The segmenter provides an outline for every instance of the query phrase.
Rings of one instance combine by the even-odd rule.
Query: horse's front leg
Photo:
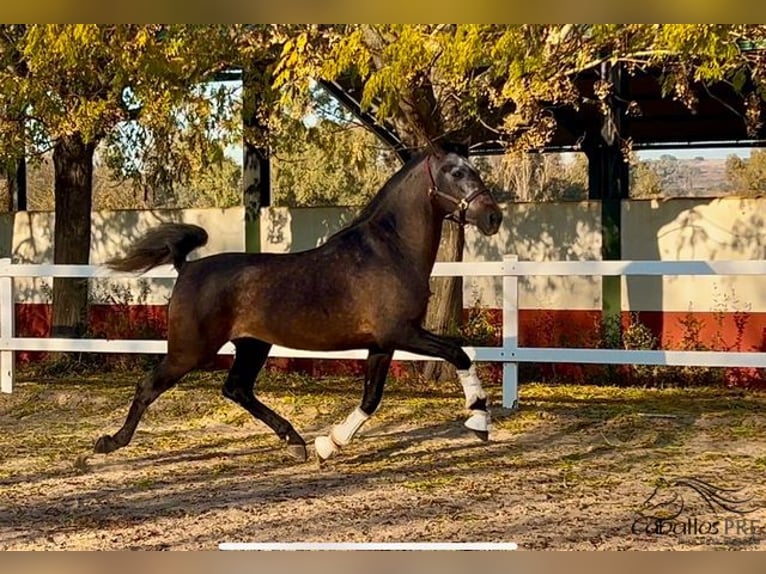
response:
[[[367,360],[363,398],[360,406],[354,409],[342,423],[334,425],[328,435],[320,436],[315,439],[315,446],[317,458],[320,462],[327,459],[336,454],[351,441],[361,427],[377,409],[381,401],[384,387],[393,354],[376,348],[371,350]]]
[[[471,412],[471,416],[464,422],[465,426],[471,430],[481,439],[485,441],[489,439],[489,434],[491,419],[487,404],[487,395],[483,388],[476,372],[476,367],[472,364],[468,369],[464,370],[457,369],[457,373],[466,399],[465,406]]]
[[[447,337],[443,337],[422,329],[418,329],[410,332],[396,345],[403,350],[444,359],[455,366],[465,395],[465,406],[472,413],[465,422],[465,426],[471,430],[482,440],[488,440],[490,428],[491,419],[487,404],[487,396],[476,373],[476,369],[471,360],[456,341]]]

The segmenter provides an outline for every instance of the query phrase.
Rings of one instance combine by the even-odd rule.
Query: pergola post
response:
[[[243,126],[244,130],[243,147],[243,204],[245,208],[245,247],[247,252],[257,252],[261,251],[260,238],[260,209],[271,204],[271,171],[269,150],[266,146],[253,143],[265,141],[267,127],[261,123],[258,113],[257,85],[261,80],[258,70],[244,70],[242,75],[243,99]]]
[[[611,66],[605,62],[600,69],[601,79],[612,83],[612,91],[608,99],[609,112],[603,121],[601,129],[597,133],[589,132],[582,147],[589,160],[588,179],[589,199],[601,201],[602,259],[607,260],[620,260],[622,256],[621,242],[622,232],[621,207],[622,199],[629,199],[629,183],[630,169],[620,145],[621,139],[620,134],[624,134],[626,129],[627,87],[627,75],[620,65]],[[618,327],[622,304],[621,277],[606,277],[602,277],[602,319],[605,325],[613,321]]]

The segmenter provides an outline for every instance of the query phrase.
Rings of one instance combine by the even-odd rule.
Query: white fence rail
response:
[[[526,276],[653,276],[676,275],[710,276],[731,275],[766,275],[766,261],[564,261],[542,262],[518,261],[516,256],[508,255],[502,261],[482,262],[436,263],[432,276],[490,276],[503,278],[502,345],[498,347],[466,347],[466,351],[473,360],[481,362],[499,362],[503,364],[503,407],[514,408],[518,403],[518,364],[523,362],[657,365],[766,368],[766,352],[724,352],[518,347],[518,278]],[[39,338],[21,338],[15,336],[13,278],[70,277],[103,278],[136,277],[132,275],[113,273],[100,266],[82,265],[15,264],[8,259],[0,259],[0,391],[8,393],[12,392],[14,377],[14,352],[21,351],[135,353],[162,354],[166,352],[166,340],[126,340]],[[291,358],[364,359],[367,351],[315,352],[274,346],[269,356]],[[167,266],[147,272],[141,277],[176,278],[176,271]],[[396,352],[394,360],[433,360],[432,358],[405,352]],[[234,354],[233,345],[227,344],[220,350],[220,354]]]

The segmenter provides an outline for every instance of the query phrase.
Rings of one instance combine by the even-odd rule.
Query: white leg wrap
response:
[[[317,455],[324,461],[339,452],[341,447],[350,443],[356,433],[370,416],[357,407],[342,423],[334,426],[328,436],[320,436],[315,439],[315,447]]]
[[[370,417],[358,407],[350,413],[343,423],[334,426],[331,431],[331,438],[338,446],[344,446],[350,443],[356,433],[359,429],[367,420]]]
[[[480,381],[476,373],[475,365],[471,365],[468,370],[459,370],[457,371],[466,399],[466,408],[470,408],[477,400],[486,398],[487,394],[483,389]]]
[[[471,416],[465,421],[464,425],[469,429],[482,432],[489,432],[491,428],[491,419],[489,411],[475,410],[471,410]]]

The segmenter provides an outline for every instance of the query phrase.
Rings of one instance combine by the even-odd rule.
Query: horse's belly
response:
[[[305,320],[305,318],[285,318],[281,320],[254,321],[236,326],[231,338],[246,337],[252,337],[269,342],[273,344],[296,349],[319,351],[345,350],[359,348],[366,348],[375,343],[375,338],[370,328],[356,321],[348,322],[329,319],[322,321]]]

